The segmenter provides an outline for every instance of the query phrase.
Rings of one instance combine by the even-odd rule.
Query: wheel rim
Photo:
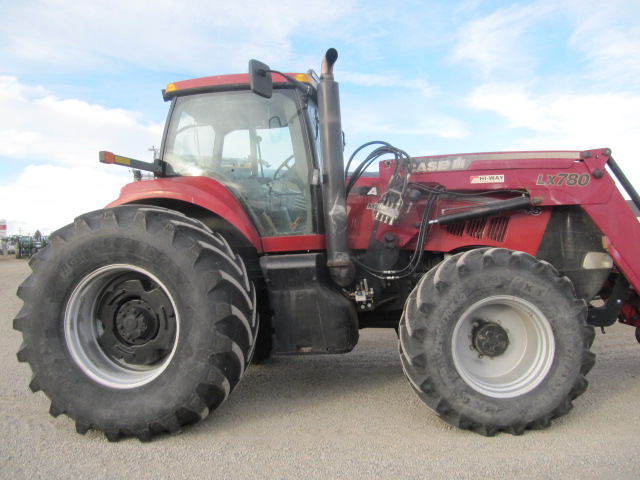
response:
[[[475,390],[487,396],[499,398],[513,398],[531,391],[545,379],[553,363],[555,344],[553,332],[546,316],[532,303],[521,298],[509,296],[492,296],[475,303],[463,313],[455,327],[452,340],[453,361],[456,369],[464,381]],[[487,331],[487,325],[495,332],[507,334],[508,340],[495,349],[496,355],[492,357],[486,354],[488,350],[480,347],[477,339],[479,330]]]
[[[167,368],[175,352],[179,333],[179,320],[175,303],[168,290],[160,280],[148,271],[132,265],[117,264],[100,268],[85,276],[76,287],[68,300],[64,320],[64,329],[67,346],[75,362],[84,373],[98,383],[111,388],[126,389],[138,387],[154,380]]]

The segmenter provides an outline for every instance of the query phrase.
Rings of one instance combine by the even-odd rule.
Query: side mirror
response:
[[[265,64],[256,60],[249,60],[249,67],[250,87],[252,92],[265,98],[271,98],[273,90],[273,82],[269,67]]]

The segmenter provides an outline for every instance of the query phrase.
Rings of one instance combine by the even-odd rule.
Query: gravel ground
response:
[[[15,354],[21,342],[20,334],[12,330],[12,320],[22,303],[14,294],[18,285],[29,274],[28,262],[0,255],[0,352],[3,368],[0,374],[0,478],[22,479],[115,478],[155,479],[230,478],[286,479],[291,478],[512,478],[640,479],[640,410],[635,404],[640,393],[640,349],[630,327],[618,325],[607,329],[606,335],[598,334],[594,346],[598,361],[589,376],[590,389],[574,403],[574,410],[544,431],[532,431],[518,437],[502,433],[491,439],[452,429],[432,414],[415,396],[403,375],[397,353],[397,340],[393,330],[362,330],[360,343],[352,353],[340,356],[275,358],[263,365],[252,366],[230,399],[204,421],[175,436],[163,435],[146,444],[130,438],[114,444],[107,442],[103,435],[92,431],[85,436],[76,435],[74,423],[64,416],[55,419],[48,414],[49,402],[42,393],[32,394],[27,386],[31,375],[28,365],[18,363]]]

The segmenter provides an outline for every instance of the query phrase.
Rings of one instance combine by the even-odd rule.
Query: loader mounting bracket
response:
[[[587,324],[597,327],[605,327],[613,325],[616,321],[620,313],[622,307],[628,295],[630,283],[623,275],[619,275],[612,290],[611,294],[607,299],[602,307],[594,307],[589,310]]]

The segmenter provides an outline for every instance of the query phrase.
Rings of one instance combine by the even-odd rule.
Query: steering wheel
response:
[[[286,177],[288,173],[293,167],[294,154],[292,154],[283,161],[278,167],[274,173],[272,177],[272,181],[276,181]],[[282,172],[283,169],[286,169],[286,171]]]

